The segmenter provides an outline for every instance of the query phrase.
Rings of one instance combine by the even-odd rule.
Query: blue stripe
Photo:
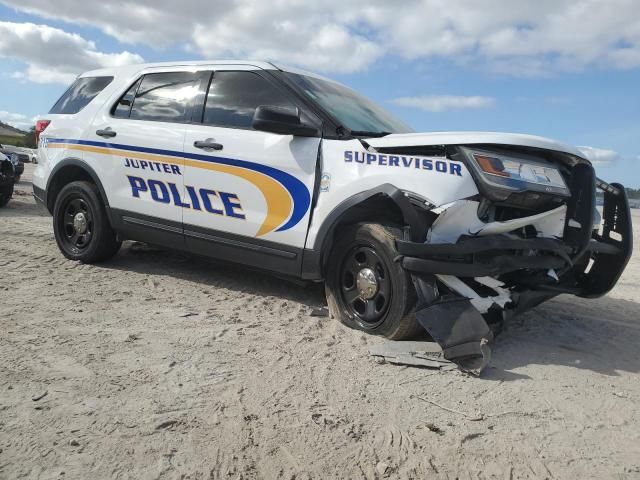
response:
[[[215,156],[144,147],[94,141],[50,138],[47,143],[53,143],[102,147],[145,153],[177,157],[244,168],[262,173],[274,179],[287,189],[293,200],[293,211],[288,221],[275,231],[285,231],[299,223],[306,213],[310,204],[310,194],[306,186],[297,178],[287,173],[269,166],[247,161]]]

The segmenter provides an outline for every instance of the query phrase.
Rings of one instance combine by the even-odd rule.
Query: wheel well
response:
[[[96,184],[93,175],[85,168],[76,164],[71,164],[69,165],[65,165],[55,172],[47,187],[47,209],[52,214],[57,196],[64,186],[74,181],[87,181]],[[101,191],[102,196],[102,188]]]
[[[324,238],[321,248],[321,267],[323,275],[325,271],[328,257],[334,242],[336,232],[340,231],[342,227],[362,222],[366,222],[397,226],[400,228],[406,224],[402,211],[395,201],[388,196],[380,194],[370,197],[359,203],[349,208],[338,217],[329,230]]]

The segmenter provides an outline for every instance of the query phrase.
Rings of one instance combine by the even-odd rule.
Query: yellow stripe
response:
[[[49,144],[47,148],[63,148],[101,154],[107,154],[117,156],[121,156],[151,161],[155,161],[178,165],[183,165],[183,162],[177,157],[152,154],[131,151],[119,149],[115,149],[104,147],[99,147],[83,145],[63,144]]]
[[[196,168],[201,168],[226,173],[240,177],[252,183],[261,191],[265,198],[267,203],[267,216],[255,236],[262,236],[274,230],[284,222],[289,216],[291,210],[292,202],[288,192],[276,181],[267,175],[240,167],[202,162],[196,160],[184,159],[184,165]]]
[[[274,230],[288,218],[291,211],[292,201],[288,191],[274,179],[262,173],[240,167],[213,163],[189,159],[180,160],[176,157],[160,155],[117,149],[84,145],[62,144],[49,144],[47,148],[63,148],[101,154],[106,154],[166,163],[182,166],[211,170],[238,176],[254,184],[261,192],[265,198],[267,205],[267,216],[255,236],[262,236]]]

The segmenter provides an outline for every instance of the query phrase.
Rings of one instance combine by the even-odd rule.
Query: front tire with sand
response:
[[[422,330],[415,317],[414,310],[416,299],[416,293],[410,276],[395,259],[399,255],[395,247],[395,239],[400,237],[401,231],[396,227],[370,223],[359,223],[347,227],[341,232],[330,253],[327,269],[325,288],[330,314],[348,327],[396,340],[415,337]]]

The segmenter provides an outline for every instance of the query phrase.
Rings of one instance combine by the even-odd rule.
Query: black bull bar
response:
[[[590,298],[604,295],[615,285],[631,256],[633,235],[628,200],[624,188],[618,184],[609,185],[598,180],[597,186],[604,191],[603,224],[600,230],[594,232],[592,212],[595,205],[595,192],[581,204],[569,205],[567,219],[579,217],[581,224],[578,232],[571,232],[569,222],[565,227],[565,241],[548,238],[519,239],[504,235],[495,235],[483,237],[462,237],[456,244],[428,244],[406,240],[396,240],[396,246],[400,255],[397,260],[411,273],[418,296],[416,315],[419,322],[442,348],[444,357],[457,363],[465,370],[478,373],[488,364],[490,357],[489,344],[494,337],[484,318],[472,305],[469,299],[457,296],[440,296],[436,289],[435,273],[463,277],[497,277],[521,270],[526,271],[531,275],[522,275],[523,281],[513,292],[512,302],[505,311],[505,317],[517,314],[561,293],[567,293]],[[552,269],[561,277],[556,281],[549,277],[541,281],[540,272]]]

